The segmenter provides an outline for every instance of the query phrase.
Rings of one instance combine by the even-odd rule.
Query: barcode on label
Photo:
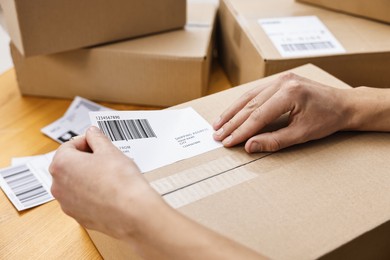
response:
[[[103,132],[107,136],[113,141],[120,141],[137,139],[150,138],[157,137],[155,133],[149,123],[147,119],[136,119],[132,120],[117,120],[97,121],[99,127]]]
[[[45,202],[52,199],[52,195],[45,189],[41,183],[29,169],[26,165],[20,165],[1,171],[0,172],[1,176],[24,208],[28,208]]]
[[[328,41],[325,42],[318,42],[306,43],[286,44],[282,44],[281,46],[285,52],[293,52],[302,51],[319,50],[332,49],[336,47],[330,42]]]

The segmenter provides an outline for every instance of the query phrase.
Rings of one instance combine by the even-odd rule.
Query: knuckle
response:
[[[255,97],[249,101],[246,106],[246,109],[251,110],[257,109],[256,108],[258,105],[258,99]]]
[[[252,90],[249,91],[243,94],[243,96],[242,96],[244,100],[250,100],[252,99],[254,95],[254,91]]]
[[[49,167],[49,171],[53,178],[56,178],[58,175],[59,170],[59,166],[57,160],[53,160]]]
[[[286,93],[287,93],[288,96],[291,96],[296,97],[301,96],[305,94],[305,89],[304,85],[302,85],[300,81],[296,79],[291,79],[287,81],[282,85],[281,90]]]
[[[61,172],[66,164],[66,162],[61,158],[63,157],[55,157],[49,167],[49,171],[53,177],[57,177],[59,174],[59,172]]]
[[[54,197],[58,200],[59,200],[61,199],[59,190],[57,186],[53,183],[53,185],[51,187],[51,192]]]
[[[259,121],[262,117],[262,109],[259,107],[255,109],[251,114],[251,116],[250,116],[253,121]]]
[[[283,82],[291,80],[297,79],[298,77],[295,73],[291,72],[284,72],[286,73],[282,73],[279,77],[279,79],[282,83]]]

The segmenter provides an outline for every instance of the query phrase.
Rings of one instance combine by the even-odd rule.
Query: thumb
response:
[[[86,140],[88,144],[92,151],[92,152],[96,153],[103,152],[101,151],[107,152],[114,148],[116,149],[116,148],[111,142],[103,133],[100,129],[94,126],[92,126],[87,129],[86,134]]]
[[[274,152],[287,147],[291,146],[295,144],[301,143],[301,139],[299,135],[296,134],[300,132],[295,130],[294,131],[293,127],[286,127],[273,132],[262,133],[251,138],[247,141],[245,145],[245,149],[248,153],[263,152]]]

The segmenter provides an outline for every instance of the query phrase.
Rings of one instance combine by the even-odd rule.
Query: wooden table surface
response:
[[[85,230],[75,221],[63,213],[59,205],[55,200],[43,205],[19,213],[1,190],[0,195],[0,259],[101,259],[100,255],[89,238]],[[62,116],[70,104],[72,100],[43,98],[26,96],[21,96],[17,86],[15,71],[11,69],[0,76],[0,168],[8,167],[11,162],[11,158],[44,154],[56,149],[60,145],[40,132],[41,128],[51,123]],[[214,62],[209,85],[209,94],[232,87],[217,62]],[[103,105],[119,110],[155,109],[154,108],[119,104],[105,103],[99,102]]]

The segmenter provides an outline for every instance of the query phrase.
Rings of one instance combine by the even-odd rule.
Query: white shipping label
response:
[[[214,131],[210,124],[203,118],[193,108],[187,108],[178,110],[142,111],[111,111],[89,112],[92,125],[99,127],[124,154],[134,159],[140,170],[144,173],[175,162],[180,160],[185,159],[222,147],[221,143],[214,140],[212,136]]]
[[[327,55],[332,54],[345,53],[345,49],[321,21],[315,16],[302,16],[300,17],[293,17],[275,18],[259,19],[258,22],[270,39],[282,57],[295,57],[302,56]]]
[[[72,137],[83,134],[90,125],[89,114],[87,114],[91,111],[100,111],[113,110],[88,100],[80,97],[76,97],[66,112],[63,117],[57,120],[51,124],[41,129],[43,133],[59,143],[63,143],[70,140]]]
[[[10,200],[19,211],[34,207],[45,203],[54,199],[50,191],[52,179],[48,169],[55,152],[48,153],[48,154],[26,158],[27,162],[22,163],[23,159],[22,159],[17,163],[21,163],[11,167],[0,169],[0,185],[4,192]]]

